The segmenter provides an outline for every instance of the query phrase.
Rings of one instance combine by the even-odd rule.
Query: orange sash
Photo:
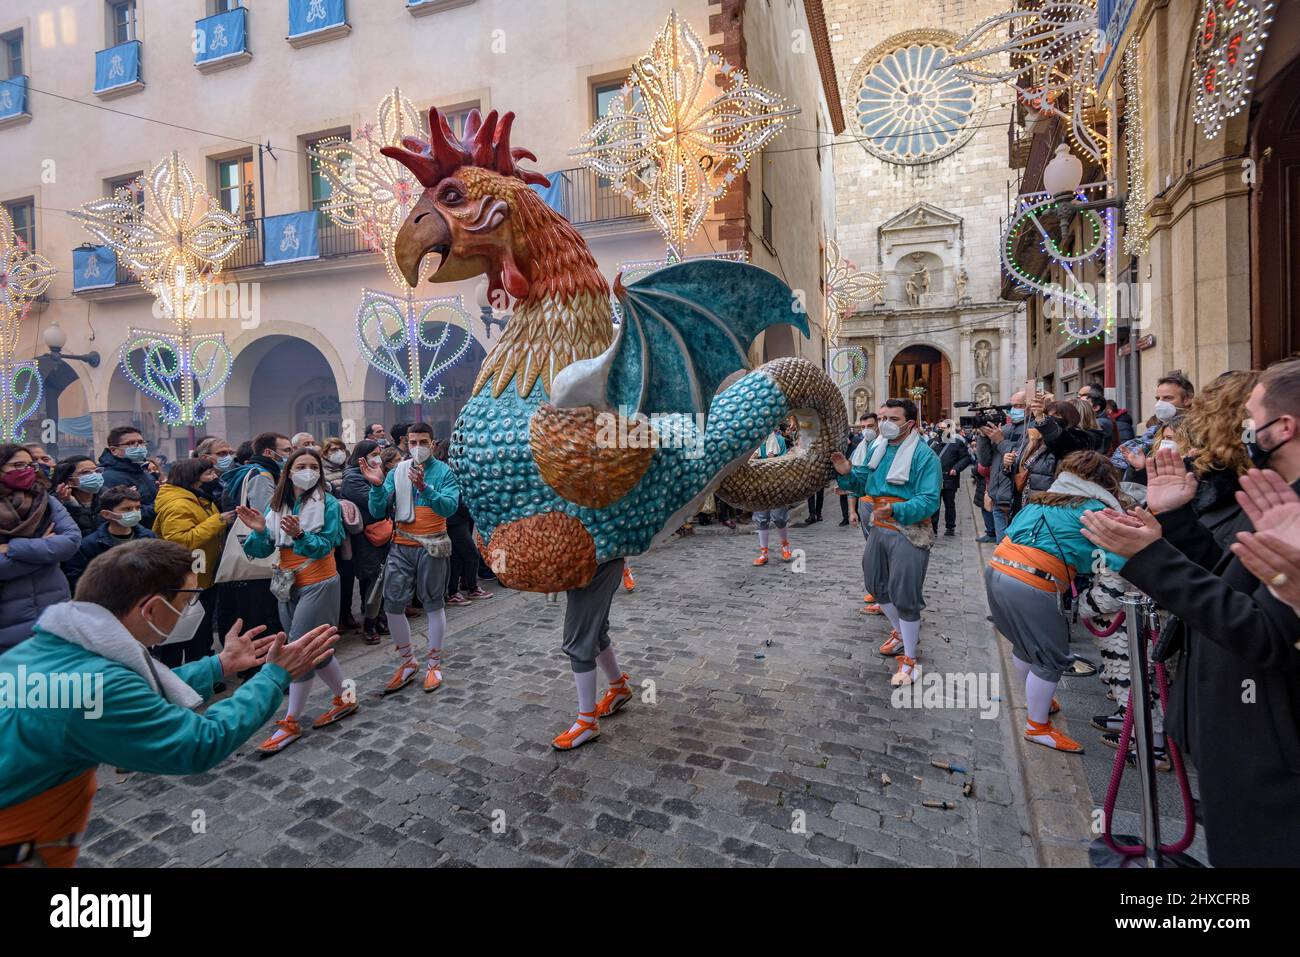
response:
[[[995,549],[993,556],[1033,567],[1052,576],[1053,582],[1019,568],[1012,567],[996,561],[991,561],[991,566],[999,571],[1040,590],[1051,592],[1062,592],[1067,591],[1075,575],[1075,569],[1048,552],[1029,546],[1014,544],[1009,537],[1004,537]]]
[[[905,499],[899,497],[887,496],[879,496],[868,500],[872,502],[873,513],[876,506],[886,504],[893,504],[905,501]],[[876,514],[873,514],[873,526],[899,530],[898,525],[891,519],[885,519]]]
[[[295,572],[295,583],[299,588],[325,581],[337,574],[335,559],[333,551],[322,559],[314,560],[295,553],[291,547],[280,547],[280,567],[285,570]]]
[[[91,768],[74,778],[34,796],[19,804],[0,810],[0,846],[33,842],[39,845],[59,845],[36,848],[35,853],[47,867],[73,867],[79,853],[79,840],[86,827],[97,786],[95,768]]]
[[[430,536],[446,532],[447,525],[445,517],[438,515],[431,507],[420,505],[414,507],[414,519],[410,522],[396,522],[396,533],[393,539],[394,543],[404,545],[420,547],[420,542],[401,534],[405,531],[416,535]]]

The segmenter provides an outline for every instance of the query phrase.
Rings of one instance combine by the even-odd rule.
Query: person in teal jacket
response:
[[[375,519],[392,516],[395,531],[385,564],[383,595],[389,629],[400,658],[399,667],[385,687],[384,694],[396,692],[412,681],[420,669],[412,651],[410,626],[405,610],[418,598],[428,618],[428,646],[423,691],[434,692],[444,683],[441,665],[446,623],[445,602],[453,543],[447,533],[447,518],[455,514],[461,498],[456,477],[448,465],[434,457],[432,428],[426,423],[410,425],[405,437],[411,458],[400,462],[385,475],[381,467],[359,462],[366,480],[371,484],[367,508]]]
[[[227,758],[273,715],[290,682],[330,655],[338,633],[331,627],[318,628],[290,646],[282,633],[267,637],[260,626],[242,634],[240,624],[226,636],[223,652],[172,670],[151,658],[147,649],[162,643],[199,593],[189,550],[173,542],[145,538],[118,546],[92,560],[79,582],[75,600],[49,607],[37,622],[31,639],[0,657],[0,864],[73,865],[95,793],[95,768],[101,763],[146,773],[183,775],[206,772]],[[196,709],[213,695],[214,685],[258,664],[265,667],[230,696],[201,712]]]
[[[879,411],[880,435],[869,451],[863,464],[855,468],[841,452],[832,454],[840,488],[856,496],[869,496],[873,501],[873,527],[864,553],[863,566],[868,589],[894,629],[879,650],[882,655],[898,657],[898,668],[890,683],[895,686],[912,684],[919,649],[920,617],[924,607],[923,588],[934,538],[930,518],[939,507],[942,479],[939,459],[921,437],[916,405],[911,399],[888,399]]]
[[[322,459],[314,448],[304,447],[289,455],[265,514],[241,505],[237,514],[252,532],[242,544],[246,556],[263,559],[278,551],[278,560],[271,587],[278,600],[281,623],[291,643],[321,624],[337,625],[340,606],[340,581],[334,553],[346,536],[339,503],[325,488]],[[276,754],[301,737],[300,716],[308,701],[315,675],[308,675],[290,686],[287,716],[277,723],[277,729],[258,749],[264,755]],[[354,693],[348,691],[340,664],[331,658],[317,672],[334,694],[332,705],[313,722],[313,728],[323,728],[353,714],[359,707]]]

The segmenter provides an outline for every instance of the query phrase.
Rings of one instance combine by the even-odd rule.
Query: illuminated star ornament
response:
[[[216,204],[177,152],[173,152],[143,177],[144,201],[138,204],[133,183],[121,187],[112,195],[86,204],[69,214],[103,245],[108,246],[158,301],[164,317],[172,320],[176,329],[164,332],[131,328],[120,352],[121,369],[138,389],[161,403],[160,420],[170,426],[195,426],[207,421],[206,401],[222,388],[232,369],[232,357],[221,333],[195,335],[191,329],[199,307],[224,263],[247,237],[247,230],[236,217]]]
[[[1249,105],[1259,60],[1263,52],[1276,5],[1274,0],[1202,0],[1193,61],[1194,96],[1193,119],[1208,140],[1217,136],[1226,121],[1238,114]]]
[[[468,353],[472,340],[471,319],[460,296],[430,300],[417,300],[395,261],[394,243],[398,232],[425,189],[408,168],[380,151],[430,137],[423,115],[396,88],[378,104],[376,122],[362,127],[351,141],[331,137],[310,150],[333,193],[321,210],[339,226],[359,232],[371,249],[383,256],[389,276],[402,295],[364,289],[357,317],[357,342],[370,364],[390,380],[389,396],[395,404],[437,402],[445,390],[438,378]],[[467,137],[477,132],[483,121],[474,110],[467,126]],[[420,281],[427,277],[428,261],[421,265]]]
[[[614,97],[607,113],[584,134],[577,148],[569,152],[604,177],[657,225],[668,243],[670,260],[684,259],[687,245],[700,228],[714,201],[723,197],[737,176],[747,171],[750,157],[771,142],[798,111],[776,94],[751,84],[745,73],[715,53],[710,53],[701,38],[673,11],[648,52],[639,58],[620,93]],[[721,90],[714,86],[713,75],[720,75]]]
[[[27,317],[31,302],[48,290],[55,274],[54,268],[45,258],[31,252],[17,235],[7,209],[0,205],[0,443],[21,442],[25,436],[24,424],[38,408],[42,397],[42,381],[36,364],[30,361],[18,362],[16,358],[21,321]]]
[[[859,305],[875,301],[885,287],[884,281],[877,275],[859,271],[853,262],[842,257],[837,243],[832,240],[827,243],[826,256],[826,275],[825,280],[827,311],[826,337],[832,343],[839,339],[841,318],[850,313]]]
[[[1009,83],[1023,102],[1034,111],[1063,118],[1073,144],[1106,168],[1109,163],[1109,144],[1105,132],[1105,101],[1098,95],[1100,31],[1096,0],[1046,0],[1034,9],[1012,9],[983,21],[958,41],[946,64],[958,67],[958,75],[971,82],[984,84]]]

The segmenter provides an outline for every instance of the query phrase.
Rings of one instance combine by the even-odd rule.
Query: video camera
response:
[[[988,425],[1000,427],[1006,425],[1008,418],[1009,404],[976,408],[972,408],[972,402],[955,402],[954,407],[969,409],[968,413],[959,416],[959,425],[961,429],[978,429]]]

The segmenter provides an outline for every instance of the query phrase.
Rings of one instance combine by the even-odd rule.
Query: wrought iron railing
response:
[[[609,179],[586,167],[577,167],[548,174],[552,182],[553,206],[575,226],[628,222],[645,218],[645,214],[637,211],[631,200],[612,187]]]

